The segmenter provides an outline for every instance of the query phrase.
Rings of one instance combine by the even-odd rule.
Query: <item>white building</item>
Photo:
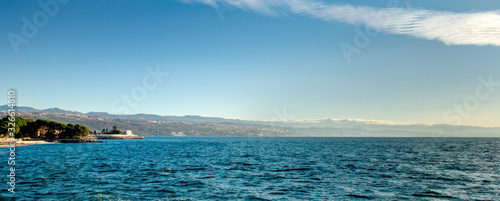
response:
[[[126,130],[124,134],[98,134],[95,136],[99,139],[145,139],[142,137],[140,137],[134,134],[133,134],[131,130]]]

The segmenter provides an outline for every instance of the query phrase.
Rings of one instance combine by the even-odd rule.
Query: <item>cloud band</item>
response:
[[[472,12],[462,13],[432,10],[395,7],[381,8],[363,6],[341,5],[329,5],[319,1],[309,0],[181,0],[181,2],[188,3],[202,3],[220,9],[222,5],[247,11],[251,11],[266,15],[277,16],[291,14],[297,14],[320,19],[327,21],[338,21],[356,25],[365,25],[375,30],[386,33],[401,35],[405,35],[430,40],[437,40],[449,45],[473,45],[482,46],[487,45],[500,46],[500,10],[481,12]]]

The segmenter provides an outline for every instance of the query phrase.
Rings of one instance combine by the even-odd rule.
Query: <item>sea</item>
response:
[[[57,144],[16,147],[15,193],[8,192],[8,177],[2,176],[0,200],[500,200],[500,138],[358,138],[336,137],[296,137],[292,138],[274,137],[147,137],[143,140],[107,140],[102,143]],[[8,148],[1,148],[0,172],[4,175],[9,175]]]

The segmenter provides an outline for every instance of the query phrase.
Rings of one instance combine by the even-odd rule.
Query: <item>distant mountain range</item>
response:
[[[65,110],[57,108],[52,108],[41,110],[30,107],[18,106],[16,106],[16,111],[21,112],[34,112],[49,113],[54,114],[59,113],[68,114],[72,114],[85,115],[84,113],[73,111]],[[1,107],[0,105],[0,111],[5,111],[11,108],[6,105],[2,105]]]
[[[156,131],[165,135],[171,131],[179,132],[183,130],[196,129],[200,129],[200,125],[211,124],[209,125],[223,126],[222,130],[227,129],[242,128],[241,132],[250,132],[245,129],[257,129],[266,130],[267,135],[271,135],[267,130],[286,130],[295,136],[301,133],[307,136],[339,136],[392,137],[396,136],[407,137],[500,137],[500,127],[495,127],[491,128],[468,126],[438,125],[411,124],[409,125],[394,125],[386,122],[346,119],[293,120],[261,121],[252,121],[233,119],[227,119],[216,117],[206,117],[190,115],[184,116],[164,116],[152,114],[141,114],[123,115],[111,114],[104,112],[94,112],[84,113],[56,108],[43,109],[43,110],[27,107],[18,106],[15,111],[24,112],[30,112],[51,114],[62,114],[81,115],[91,117],[107,117],[110,125],[114,122],[125,127],[128,126],[126,122],[133,122],[137,127],[136,129],[144,130],[150,124],[140,123],[150,121],[179,122],[189,122],[189,126],[168,130],[173,127],[163,126],[154,126]],[[108,125],[101,122],[89,121],[90,128],[99,130],[99,126]],[[78,123],[73,120],[63,119],[68,117],[57,116],[58,120],[63,122]],[[0,106],[0,111],[9,109],[7,105]],[[226,136],[230,136],[232,131],[227,131]],[[203,132],[193,131],[195,133],[205,133]],[[243,134],[239,133],[236,135],[240,136]],[[51,117],[56,118],[54,115]]]
[[[139,114],[125,115],[111,114],[104,112],[91,112],[85,113],[74,111],[66,110],[58,108],[53,108],[45,109],[41,110],[30,107],[21,106],[17,106],[15,111],[22,112],[36,112],[54,114],[67,114],[80,115],[95,116],[111,118],[124,119],[148,120],[175,121],[199,122],[218,123],[250,123],[254,121],[247,121],[232,119],[227,119],[216,117],[205,117],[193,115],[179,116],[164,116],[152,114]],[[6,105],[0,106],[0,111],[5,111],[10,108]]]

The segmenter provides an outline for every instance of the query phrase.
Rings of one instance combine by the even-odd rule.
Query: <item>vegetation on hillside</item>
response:
[[[114,126],[113,125],[112,130],[109,131],[108,128],[102,129],[101,133],[104,134],[120,134],[123,132],[120,130],[116,128],[118,127]]]
[[[15,138],[24,138],[28,137],[34,139],[44,139],[48,140],[59,139],[78,139],[85,136],[89,136],[89,130],[87,127],[80,124],[72,125],[74,124],[64,124],[59,122],[42,119],[34,120],[33,118],[27,119],[20,117],[15,117]],[[0,136],[4,137],[8,135],[8,130],[10,122],[6,116],[0,120]]]

